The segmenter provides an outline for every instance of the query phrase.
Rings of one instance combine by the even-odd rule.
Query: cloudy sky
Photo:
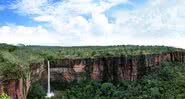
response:
[[[124,44],[151,45],[164,45],[185,48],[185,0],[0,0],[0,43],[18,44],[21,43],[28,45],[51,45],[66,46],[89,45],[120,45]]]

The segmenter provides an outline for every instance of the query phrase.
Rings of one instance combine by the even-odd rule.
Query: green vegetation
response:
[[[83,47],[85,46],[73,47],[62,47],[52,46],[54,47],[48,46],[28,46],[22,45],[16,46],[5,44],[0,44],[0,75],[4,75],[8,78],[29,78],[29,65],[32,63],[42,62],[45,59],[54,59],[73,58],[84,58],[105,57],[114,56],[129,55],[148,54],[152,54],[166,52],[178,50],[182,50],[183,49],[172,48],[174,47],[158,46],[141,46],[127,45],[107,46],[89,46]]]
[[[177,48],[162,46],[143,46],[125,45],[119,45],[115,46],[90,46],[68,47],[56,47],[32,46],[25,46],[24,48],[31,50],[35,52],[39,53],[39,55],[48,57],[57,59],[66,58],[87,58],[102,57],[102,56],[106,57],[113,56],[130,55],[137,55],[142,53],[145,54],[155,54],[165,52],[173,51],[178,50],[182,50]]]
[[[3,93],[0,97],[0,99],[10,99],[10,96],[6,95],[8,94]]]
[[[154,72],[149,75],[145,76],[142,80],[138,81],[125,81],[119,82],[115,85],[110,82],[100,83],[102,82],[87,81],[83,81],[79,83],[65,84],[67,86],[62,86],[57,90],[59,91],[55,99],[92,99],[110,99],[114,98],[117,99],[121,98],[126,99],[160,99],[158,98],[165,99],[185,99],[185,85],[184,87],[185,79],[185,65],[179,64],[174,67],[175,64],[164,64],[164,68],[162,70]],[[75,58],[84,58],[107,57],[111,57],[116,56],[118,57],[122,55],[129,55],[150,54],[154,54],[166,52],[184,50],[171,47],[161,46],[136,46],[130,45],[108,46],[104,46],[70,47],[62,47],[52,46],[54,47],[46,46],[26,46],[22,45],[16,46],[4,44],[0,44],[0,76],[3,76],[7,79],[14,79],[23,78],[23,81],[30,78],[29,64],[34,63],[41,62],[47,59],[52,59]],[[36,83],[32,86],[29,97],[32,99],[41,99],[45,94],[43,87]],[[7,99],[9,98],[4,98]]]
[[[41,84],[37,82],[33,84],[29,93],[28,98],[29,99],[42,99],[43,98],[44,99],[45,95],[46,97],[46,92],[44,88],[42,87],[44,86],[39,85]]]
[[[83,81],[79,83],[67,84],[64,85],[59,88],[61,88],[58,93],[53,99],[185,99],[185,72],[185,64],[169,63],[163,63],[164,67],[160,70],[156,71],[153,72],[148,75],[144,76],[142,80],[134,81],[122,81],[115,85],[112,84],[112,82],[108,82],[104,83],[92,81]]]

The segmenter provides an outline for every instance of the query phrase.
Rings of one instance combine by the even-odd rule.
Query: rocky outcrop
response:
[[[43,79],[41,78],[45,76],[43,75],[45,70],[44,66],[44,62],[42,63],[35,63],[30,65],[31,72],[30,77],[32,78],[29,78],[26,80],[19,78],[21,79],[15,79],[3,77],[0,80],[1,80],[0,85],[0,95],[4,92],[8,94],[11,98],[12,99],[26,99],[29,89],[31,84],[37,81]],[[47,79],[47,78],[48,77],[44,78]]]
[[[27,93],[29,89],[30,85],[30,81],[28,80],[24,82],[22,79],[16,80],[17,79],[12,79],[10,80],[6,80],[1,83],[0,84],[0,95],[4,92],[8,94],[11,98],[12,99],[26,99]]]
[[[30,66],[30,70],[31,72],[30,77],[32,78],[29,78],[31,83],[33,83],[43,79],[47,79],[47,74],[45,62],[40,62],[42,63],[32,63]]]
[[[51,65],[51,81],[55,81],[60,82],[68,81],[69,82],[74,80],[87,79],[87,78],[99,81],[113,81],[128,80],[132,80],[141,79],[143,75],[144,75],[148,72],[161,67],[161,63],[166,61],[171,62],[176,62],[185,63],[185,52],[181,52],[177,51],[176,52],[172,52],[157,54],[137,55],[133,56],[129,55],[127,56],[113,57],[92,58],[80,59],[70,59],[52,60],[50,61]]]
[[[68,82],[76,80],[78,81],[82,79],[92,79],[98,81],[112,81],[129,80],[133,80],[140,79],[147,73],[151,71],[159,68],[162,66],[161,63],[166,61],[171,62],[176,62],[185,63],[185,52],[175,51],[177,52],[171,52],[158,54],[138,55],[133,56],[129,55],[128,56],[112,57],[91,58],[81,59],[62,59],[50,60],[51,66],[51,81],[56,82]],[[48,64],[43,62],[44,63],[31,64],[30,66],[31,72],[29,80],[24,81],[21,79],[17,80],[11,79],[0,82],[0,95],[4,92],[6,92],[10,97],[11,95],[11,99],[26,99],[26,96],[29,89],[30,85],[31,84],[39,80],[41,80],[46,83],[47,83],[47,69],[45,64]]]

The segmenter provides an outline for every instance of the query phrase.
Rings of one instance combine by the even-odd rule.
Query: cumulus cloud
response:
[[[32,27],[18,26],[10,25],[12,26],[1,26],[0,29],[0,39],[1,43],[6,43],[17,44],[21,43],[26,44],[38,44],[45,45],[49,44],[50,45],[60,43],[56,40],[58,40],[58,37],[55,35],[51,33],[48,33],[48,31],[40,26],[36,27]]]
[[[118,19],[117,22],[118,26],[122,25],[122,27],[129,28],[129,30],[133,30],[132,31],[133,36],[139,36],[154,37],[158,37],[175,36],[179,34],[180,33],[185,33],[185,29],[182,27],[185,26],[185,19],[181,16],[185,16],[185,12],[183,12],[185,9],[184,4],[185,6],[185,2],[182,0],[175,1],[171,0],[154,0],[150,1],[142,8],[131,11],[124,11],[126,12],[119,11],[116,13],[115,14],[116,19]]]
[[[12,5],[13,8],[17,10],[17,12],[21,14],[25,14],[32,18],[33,20],[41,22],[48,22],[49,26],[56,32],[61,35],[61,38],[67,38],[67,37],[71,38],[71,36],[75,37],[76,38],[83,38],[79,36],[85,35],[86,32],[89,35],[99,35],[103,36],[104,34],[109,33],[109,35],[112,31],[112,24],[109,24],[108,19],[103,12],[112,7],[113,6],[117,5],[120,3],[126,3],[129,1],[125,0],[113,0],[115,1],[109,0],[105,1],[101,0],[97,2],[95,2],[92,0],[77,0],[79,1],[73,0],[68,0],[55,3],[49,3],[53,1],[43,0],[37,2],[37,0],[17,0],[17,4]],[[82,15],[87,15],[85,14],[89,14],[91,18],[89,20],[83,17]]]
[[[111,13],[106,14],[105,15],[106,11],[112,10],[112,8],[120,4],[127,4],[134,5],[132,1],[126,0],[67,0],[63,0],[53,3],[53,0],[17,0],[16,4],[13,4],[12,7],[14,9],[20,14],[26,15],[36,21],[43,22],[47,22],[47,28],[41,27],[40,28],[36,27],[23,27],[34,32],[41,29],[45,31],[40,31],[42,37],[45,37],[45,39],[36,41],[39,42],[50,43],[46,40],[51,36],[50,40],[57,45],[68,45],[66,46],[75,45],[103,45],[126,44],[130,44],[153,45],[166,45],[178,47],[185,47],[182,42],[185,42],[185,27],[184,29],[185,23],[185,0],[149,0],[143,5],[138,7],[134,6],[135,8],[131,10],[118,9],[114,9]],[[15,31],[9,31],[8,33],[17,31],[18,26],[13,27],[8,27]],[[114,18],[113,22],[110,22],[110,18]],[[33,36],[36,37],[38,33],[34,33]],[[2,31],[4,27],[0,27],[0,31]],[[17,42],[16,38],[13,42]],[[17,40],[19,41],[23,41],[25,40]],[[21,34],[16,37],[20,36],[21,38]],[[44,35],[46,33],[46,38]]]
[[[141,8],[136,9],[131,11],[121,11],[113,12],[113,16],[116,18],[115,27],[113,32],[117,34],[122,34],[128,36],[131,40],[132,38],[131,44],[138,44],[137,42],[141,42],[139,44],[159,44],[181,47],[185,48],[185,45],[181,42],[185,42],[185,28],[183,28],[185,25],[185,20],[183,16],[185,16],[185,11],[184,13],[185,7],[185,2],[182,0],[175,1],[173,0],[151,0],[146,3],[146,5]]]
[[[49,22],[54,20],[55,18],[53,16],[45,15],[46,16],[42,15],[44,16],[39,16],[34,18],[35,21],[44,22]]]

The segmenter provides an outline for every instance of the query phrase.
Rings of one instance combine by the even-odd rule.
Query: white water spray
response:
[[[55,95],[54,94],[54,93],[51,92],[50,85],[50,63],[48,59],[48,85],[47,96],[45,97],[49,98]]]

